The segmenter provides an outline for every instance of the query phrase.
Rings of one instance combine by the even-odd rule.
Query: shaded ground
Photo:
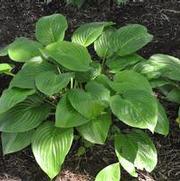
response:
[[[103,3],[98,7],[92,4],[78,10],[72,7],[68,7],[59,0],[54,1],[47,6],[43,2],[35,0],[34,1],[26,0],[0,0],[0,47],[2,47],[9,43],[19,36],[33,37],[35,21],[41,16],[59,12],[67,16],[70,28],[69,33],[73,32],[76,27],[84,22],[107,20],[113,21],[117,23],[118,27],[130,23],[139,23],[145,25],[154,36],[154,41],[140,52],[143,56],[148,57],[155,53],[166,53],[175,56],[180,57],[180,3],[177,1],[169,1],[155,1],[140,3],[132,3],[118,8],[115,4],[109,8],[108,3]],[[171,133],[167,138],[157,135],[153,136],[159,153],[159,162],[155,171],[149,175],[140,171],[138,180],[161,181],[167,180],[170,181],[176,181],[180,180],[180,141],[179,136],[180,130],[175,122],[177,111],[177,106],[164,101],[171,123]],[[83,157],[79,158],[75,156],[73,151],[68,157],[61,175],[56,181],[84,181],[93,180],[93,178],[100,169],[114,161],[114,152],[110,144],[105,147],[97,146],[92,150],[88,151]],[[3,157],[0,151],[0,181],[47,181],[48,179],[42,172],[35,162],[29,148],[23,151],[18,153]],[[0,92],[8,85],[9,78],[1,75],[0,80]],[[128,181],[133,180],[123,171],[123,181]]]

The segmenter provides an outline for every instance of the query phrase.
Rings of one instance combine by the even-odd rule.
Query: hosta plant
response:
[[[4,49],[0,53],[1,56],[8,55],[12,62],[24,64],[15,76],[11,71],[12,67],[4,64],[0,65],[3,73],[13,76],[9,86],[2,94],[0,101],[0,127],[2,142],[3,154],[13,153],[31,145],[32,151],[37,162],[44,172],[52,179],[58,174],[63,166],[66,156],[70,150],[74,139],[86,140],[92,144],[106,144],[109,140],[114,141],[114,150],[117,157],[116,162],[106,167],[97,174],[96,181],[120,181],[120,167],[124,168],[130,175],[137,177],[137,169],[144,170],[151,172],[155,167],[157,163],[157,151],[151,139],[148,135],[146,130],[164,135],[167,135],[169,131],[169,123],[164,109],[153,90],[154,87],[160,87],[161,82],[168,81],[168,85],[176,87],[180,78],[178,69],[179,63],[179,59],[164,55],[155,55],[147,61],[135,52],[142,48],[151,41],[153,37],[144,26],[136,24],[129,25],[116,29],[113,22],[97,22],[85,24],[81,26],[73,33],[71,41],[65,40],[65,33],[68,27],[68,24],[65,17],[60,14],[54,14],[39,19],[36,25],[35,34],[36,40],[32,40],[22,37],[18,38]],[[121,129],[122,124],[127,125]]]

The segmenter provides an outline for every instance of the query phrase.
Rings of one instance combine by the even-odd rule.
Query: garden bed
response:
[[[59,12],[68,17],[69,27],[70,25],[69,34],[79,25],[84,22],[101,21],[109,20],[115,22],[119,27],[126,24],[137,23],[145,25],[154,36],[154,41],[147,46],[140,52],[144,57],[148,57],[153,54],[158,53],[163,53],[175,56],[180,57],[180,21],[180,3],[173,1],[165,2],[163,1],[158,3],[154,1],[141,3],[130,3],[121,7],[117,7],[115,4],[110,8],[107,3],[103,3],[98,7],[95,5],[87,5],[79,10],[73,7],[67,6],[63,3],[59,1],[54,1],[48,5],[38,1],[0,0],[0,48],[13,41],[15,37],[24,36],[33,38],[34,25],[37,19],[42,16]],[[139,180],[161,181],[162,180],[175,181],[180,180],[180,141],[179,137],[180,129],[175,121],[178,109],[178,105],[161,100],[166,108],[170,121],[171,129],[169,136],[165,138],[156,134],[153,138],[158,149],[159,161],[155,170],[150,174],[139,172]],[[113,162],[114,151],[111,147],[111,142],[107,146],[103,147],[97,146],[90,150],[83,156],[79,158],[75,154],[73,148],[68,158],[65,163],[63,170],[57,181],[63,180],[78,181],[85,181],[92,180],[98,171],[107,165]],[[2,152],[0,152],[0,181],[44,181],[49,180],[40,169],[35,162],[30,150],[28,148],[21,152],[3,157]],[[10,78],[2,75],[0,78],[0,92],[7,86]],[[127,173],[123,171],[123,177],[125,181],[133,180],[133,178],[128,177]],[[8,61],[7,58],[3,58],[2,61]],[[79,146],[77,143],[75,147]]]

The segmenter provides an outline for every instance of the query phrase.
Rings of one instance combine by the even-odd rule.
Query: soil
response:
[[[69,38],[74,29],[81,24],[85,22],[100,21],[110,20],[115,22],[118,27],[132,23],[137,23],[145,25],[154,36],[154,40],[140,52],[144,57],[148,57],[153,54],[158,53],[164,53],[179,57],[180,57],[180,2],[177,0],[155,0],[144,2],[128,3],[120,7],[115,4],[109,6],[108,1],[104,1],[98,6],[92,3],[83,7],[80,9],[65,5],[61,0],[55,0],[47,5],[42,1],[34,0],[0,0],[0,47],[3,47],[14,40],[16,37],[23,36],[34,38],[34,29],[35,23],[40,16],[56,13],[63,13],[68,19],[69,25],[69,29],[66,37]],[[170,122],[171,128],[170,134],[165,138],[157,134],[152,137],[154,140],[159,154],[159,159],[157,167],[150,175],[144,172],[139,172],[139,177],[136,179],[130,178],[124,170],[122,173],[123,181],[139,180],[144,181],[180,181],[180,141],[179,136],[180,130],[175,121],[177,113],[178,105],[163,101],[163,103],[166,108]],[[85,181],[94,180],[94,177],[98,171],[107,165],[114,162],[114,153],[111,142],[105,146],[96,146],[88,151],[85,155],[79,158],[76,156],[73,149],[67,158],[63,169],[56,181]],[[21,152],[5,156],[4,157],[0,151],[0,181],[47,181],[48,179],[35,162],[29,147]],[[6,76],[0,76],[0,92],[7,87],[10,80],[10,78]],[[1,61],[8,61],[8,58],[1,58]]]

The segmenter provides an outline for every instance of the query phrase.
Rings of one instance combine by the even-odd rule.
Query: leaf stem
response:
[[[73,78],[71,78],[70,85],[71,90],[73,87]]]
[[[47,99],[45,99],[45,102],[53,106],[54,107],[56,107],[56,105],[52,102]]]
[[[9,75],[13,77],[16,75],[10,72],[5,72],[6,75]]]

